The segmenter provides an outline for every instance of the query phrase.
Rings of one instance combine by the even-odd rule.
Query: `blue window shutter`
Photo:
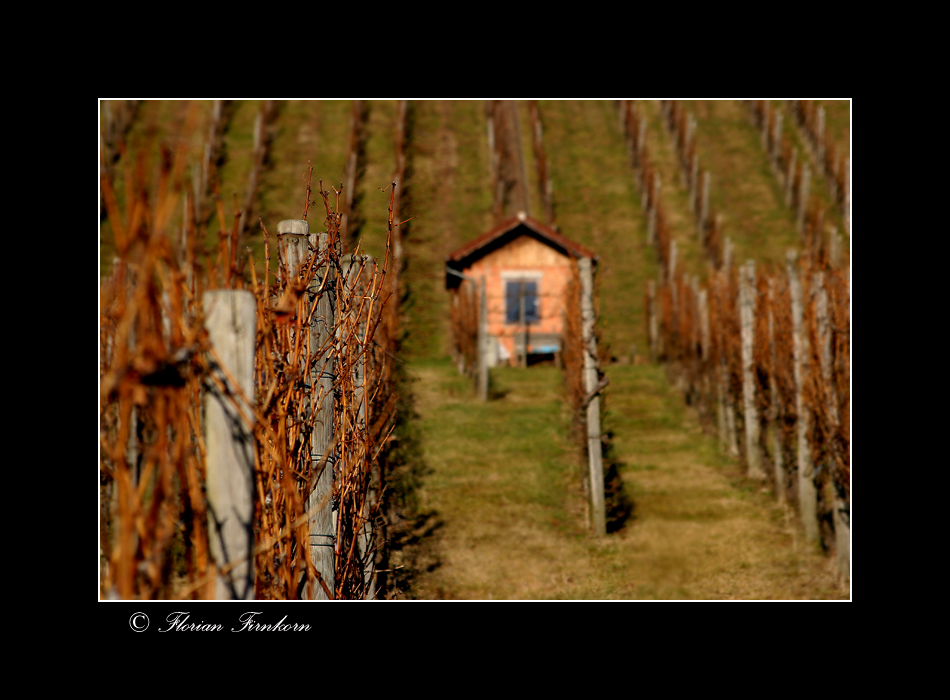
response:
[[[506,323],[511,324],[519,322],[519,316],[520,282],[516,281],[508,281],[506,284]]]
[[[525,321],[528,323],[537,323],[539,320],[539,314],[537,292],[537,283],[533,281],[524,282],[525,294]]]

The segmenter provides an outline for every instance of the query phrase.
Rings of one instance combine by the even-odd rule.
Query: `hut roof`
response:
[[[476,260],[508,243],[521,235],[529,235],[571,257],[578,258],[588,257],[596,262],[597,256],[593,251],[571,240],[532,217],[521,213],[502,222],[490,230],[448,254],[446,262],[447,268],[458,271],[470,266]],[[457,280],[451,281],[447,279],[449,285],[459,282]]]

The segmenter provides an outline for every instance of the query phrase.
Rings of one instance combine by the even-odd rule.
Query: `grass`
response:
[[[680,167],[673,143],[667,131],[658,106],[652,102],[641,102],[638,107],[647,120],[646,137],[647,151],[653,165],[660,174],[660,200],[678,250],[678,268],[689,274],[704,276],[707,268],[706,256],[697,239],[695,220],[689,205],[688,190],[682,185]]]
[[[751,258],[759,262],[783,263],[786,250],[799,248],[800,242],[792,212],[785,207],[780,186],[772,174],[766,154],[760,144],[760,138],[745,113],[745,107],[736,101],[685,102],[685,105],[697,118],[697,145],[700,167],[711,172],[710,204],[713,211],[723,214],[723,235],[731,238],[734,245],[734,263],[740,264]]]
[[[592,249],[600,257],[596,277],[598,289],[600,325],[604,340],[615,356],[627,358],[635,346],[642,355],[648,346],[644,320],[644,292],[647,280],[656,277],[655,257],[646,244],[646,230],[632,171],[628,162],[615,108],[611,102],[542,101],[539,106],[545,125],[545,140],[554,193],[557,220],[564,235]]]
[[[533,368],[531,372],[508,369],[492,370],[494,400],[483,404],[474,397],[470,381],[460,378],[449,360],[419,362],[412,367],[418,381],[416,392],[425,459],[431,471],[422,490],[421,507],[440,523],[437,535],[426,550],[430,572],[417,579],[412,596],[424,599],[550,598],[559,595],[559,581],[570,578],[576,557],[583,552],[584,527],[573,446],[565,440],[567,416],[560,395],[560,372],[555,368]]]
[[[409,299],[404,311],[409,324],[409,334],[405,348],[410,357],[438,358],[448,353],[449,341],[445,321],[448,317],[448,296],[445,290],[445,257],[450,251],[491,227],[491,191],[485,185],[490,176],[484,108],[482,101],[420,101],[413,103],[414,172],[408,185],[412,192],[414,218],[406,244],[408,262],[404,278],[409,286]]]
[[[560,395],[562,378],[556,368],[498,369],[491,372],[496,401],[477,402],[469,380],[459,377],[451,363],[446,360],[413,363],[425,461],[431,471],[420,494],[423,510],[428,512],[427,528],[436,532],[416,554],[419,572],[411,596],[422,599],[511,599],[538,600],[649,599],[785,599],[842,598],[826,557],[806,550],[798,543],[794,520],[773,502],[771,495],[745,480],[736,465],[718,456],[712,439],[702,434],[694,416],[678,401],[659,366],[611,366],[606,427],[613,431],[626,489],[635,503],[634,518],[618,534],[597,540],[588,535],[576,450],[565,439],[566,417]]]

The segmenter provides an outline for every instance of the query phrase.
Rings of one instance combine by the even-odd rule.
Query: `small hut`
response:
[[[573,259],[589,258],[596,264],[596,254],[521,212],[449,254],[446,263],[446,288],[455,294],[455,307],[464,296],[460,291],[466,279],[474,283],[469,289],[474,293],[484,279],[485,310],[484,321],[488,367],[504,364],[525,365],[538,358],[558,359],[562,346],[566,288],[572,276]]]

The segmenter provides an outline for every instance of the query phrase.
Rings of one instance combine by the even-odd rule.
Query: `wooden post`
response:
[[[325,265],[316,274],[308,291],[308,304],[304,312],[309,313],[315,301],[319,307],[312,317],[312,325],[308,331],[311,355],[324,349],[320,357],[310,369],[311,405],[315,415],[315,422],[311,440],[311,459],[315,468],[320,464],[327,447],[333,441],[333,412],[334,348],[330,338],[334,326],[335,290],[332,276],[324,280],[327,269]],[[316,482],[316,487],[308,496],[307,509],[310,514],[310,555],[317,571],[332,593],[334,584],[334,567],[333,548],[335,533],[331,507],[334,459],[332,455],[327,458]],[[309,223],[304,220],[285,220],[278,223],[278,243],[288,284],[296,278],[309,256],[309,247],[322,245],[317,255],[326,256],[327,234],[309,235]],[[327,599],[326,593],[318,582],[309,581],[308,596],[312,599]],[[305,352],[303,362],[307,361]]]
[[[755,385],[753,352],[754,338],[754,314],[756,289],[755,284],[755,263],[750,259],[740,271],[740,301],[741,340],[743,397],[743,409],[746,445],[747,475],[753,478],[764,479],[766,475],[761,465],[761,457],[759,445],[760,429],[755,398]]]
[[[774,114],[774,124],[773,128],[770,155],[773,166],[777,169],[779,165],[779,161],[781,154],[781,150],[783,123],[783,116],[781,111],[776,110]]]
[[[780,419],[782,414],[778,406],[779,399],[777,383],[777,350],[775,340],[774,316],[775,292],[775,278],[770,276],[769,281],[768,313],[769,347],[772,371],[769,378],[771,406],[770,419],[772,424],[773,438],[773,465],[776,496],[779,503],[784,504],[786,500],[786,486],[782,429]]]
[[[485,276],[481,276],[479,284],[480,289],[479,300],[478,351],[478,392],[480,400],[484,401],[488,400],[489,379],[488,358],[487,305],[486,282]]]
[[[671,240],[669,246],[669,253],[667,275],[667,281],[671,284],[674,297],[674,304],[676,301],[676,287],[674,283],[676,271],[678,247],[675,240]]]
[[[654,280],[648,280],[648,310],[649,318],[648,327],[650,347],[650,359],[652,363],[658,361],[658,321],[656,295],[656,285]]]
[[[710,383],[712,373],[708,364],[710,353],[711,333],[709,315],[709,291],[708,287],[698,289],[697,301],[699,321],[699,330],[701,377],[700,384],[702,397],[700,402],[703,410],[708,417],[710,412],[711,394]]]
[[[810,171],[807,164],[803,163],[798,195],[796,221],[797,229],[800,234],[804,232],[804,227],[808,201],[810,184]]]
[[[719,440],[720,451],[725,452],[727,448],[726,433],[725,407],[723,387],[723,376],[722,369],[723,359],[721,309],[722,311],[722,295],[720,282],[721,274],[714,270],[710,278],[710,286],[713,302],[719,321],[711,330],[716,334],[717,339],[718,361],[716,365],[712,370],[716,392],[716,398],[717,429]]]
[[[313,315],[310,330],[310,352],[320,354],[311,371],[311,384],[315,417],[311,443],[311,459],[315,469],[319,470],[307,502],[307,511],[311,514],[309,525],[311,557],[318,575],[330,593],[329,597],[320,582],[312,582],[309,591],[310,598],[319,600],[332,599],[335,593],[335,564],[336,524],[333,515],[333,487],[336,462],[335,455],[330,453],[333,444],[334,428],[334,386],[336,378],[335,349],[332,339],[335,325],[336,293],[332,266],[327,264],[319,267],[314,280],[316,309]],[[313,236],[318,256],[325,257],[329,246],[329,234],[321,233]]]
[[[588,394],[587,415],[587,424],[592,528],[595,535],[606,535],[606,524],[603,463],[600,423],[600,404],[599,397],[595,392],[599,381],[598,377],[596,339],[594,334],[595,322],[593,302],[593,273],[591,258],[581,258],[578,262],[581,284],[581,303],[584,350],[584,368],[585,388]]]
[[[723,268],[728,274],[732,267],[733,249],[733,245],[730,237],[726,237],[724,242],[723,259]]]
[[[309,255],[309,223],[303,220],[286,220],[278,223],[278,245],[287,283],[294,279],[298,275]]]
[[[841,253],[842,241],[841,236],[837,231],[837,227],[831,227],[829,235],[830,253],[829,257],[832,266],[836,268],[840,266],[841,260]]]
[[[362,342],[366,333],[366,321],[356,317],[360,309],[358,303],[349,307],[350,322],[356,324],[356,328],[341,328],[338,323],[337,334],[338,343],[344,343],[344,333],[350,336],[349,342],[355,346],[353,350],[343,355],[355,358],[350,370],[353,378],[353,404],[356,408],[357,430],[366,430],[366,405],[364,399],[366,370]],[[376,578],[375,573],[374,530],[371,518],[372,504],[378,491],[369,483],[363,503],[358,540],[359,559],[362,569],[365,592],[364,599],[374,599],[376,594],[375,583]],[[345,283],[346,295],[351,299],[358,299],[361,295],[360,290],[365,286],[367,277],[372,274],[373,260],[369,255],[341,255],[341,269]]]
[[[817,512],[817,492],[814,482],[814,474],[808,441],[809,412],[804,400],[804,380],[808,365],[807,352],[807,340],[804,329],[802,289],[796,268],[797,254],[790,250],[785,257],[792,301],[794,372],[796,392],[797,436],[798,494],[800,515],[805,530],[806,540],[811,543],[818,543],[819,527]]]
[[[460,319],[464,317],[462,315],[466,306],[463,302],[463,295],[466,299],[470,299],[470,295],[464,282],[452,296],[454,311],[458,314]],[[453,352],[455,355],[456,366],[457,370],[460,375],[466,375],[466,360],[464,350],[453,345]]]
[[[700,326],[699,330],[700,334],[701,352],[700,358],[704,364],[709,359],[710,343],[710,329],[708,305],[708,291],[706,288],[698,289],[697,295],[699,320]]]
[[[472,309],[476,302],[476,294],[475,285],[469,280],[464,280],[459,289],[460,294],[464,293],[466,297],[466,309]],[[459,354],[458,364],[460,374],[471,377],[473,372],[478,370],[467,365],[467,359],[464,352]]]
[[[716,326],[717,339],[720,352],[717,370],[717,412],[720,444],[720,448],[729,456],[734,457],[738,455],[736,437],[734,409],[729,389],[729,379],[728,366],[725,354],[725,334],[722,320],[722,314],[725,304],[726,287],[728,280],[729,268],[725,268],[714,276],[716,300],[720,321]]]
[[[202,299],[206,327],[211,345],[220,362],[215,372],[224,392],[214,383],[205,395],[206,446],[206,473],[212,555],[218,568],[231,567],[229,572],[219,575],[215,583],[215,599],[250,600],[254,598],[253,542],[254,462],[253,414],[249,401],[254,401],[254,366],[257,304],[253,294],[246,290],[215,290],[204,293]]]

